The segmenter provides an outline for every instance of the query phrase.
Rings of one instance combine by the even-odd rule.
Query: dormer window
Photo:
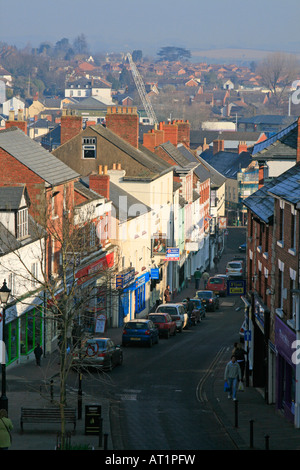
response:
[[[28,209],[26,208],[22,209],[20,209],[17,213],[17,238],[19,239],[24,238],[28,236]]]

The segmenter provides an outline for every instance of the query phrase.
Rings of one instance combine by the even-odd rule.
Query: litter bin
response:
[[[85,434],[88,435],[97,435],[102,436],[102,426],[101,409],[101,405],[86,405],[85,408]]]

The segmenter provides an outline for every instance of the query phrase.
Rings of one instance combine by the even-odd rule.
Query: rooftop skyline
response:
[[[84,34],[91,52],[125,52],[140,49],[146,54],[155,55],[161,47],[168,46],[184,47],[192,51],[203,49],[234,48],[257,49],[268,51],[281,50],[285,52],[300,53],[300,41],[298,33],[298,19],[300,11],[300,4],[298,0],[254,0],[250,3],[237,0],[214,0],[210,2],[204,2],[200,0],[188,0],[184,2],[177,0],[153,0],[149,2],[138,0],[100,2],[96,0],[87,0],[83,3],[76,0],[53,0],[50,4],[44,0],[31,0],[26,3],[20,0],[15,0],[13,8],[9,2],[1,2],[1,16],[0,41],[22,48],[29,44],[35,48],[43,42],[54,44],[62,38],[67,38],[71,41],[80,34]]]

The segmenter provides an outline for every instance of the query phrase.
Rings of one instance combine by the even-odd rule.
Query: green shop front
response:
[[[1,313],[1,340],[3,335],[4,314],[5,316],[5,334],[4,334],[6,346],[6,364],[9,365],[14,363],[17,364],[27,360],[32,353],[37,343],[40,343],[43,347],[43,302],[32,305],[25,305],[20,302],[18,302],[7,306]]]

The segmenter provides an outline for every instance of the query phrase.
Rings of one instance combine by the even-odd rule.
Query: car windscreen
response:
[[[167,313],[171,315],[175,315],[177,314],[177,310],[176,307],[174,307],[162,306],[158,308],[158,311],[162,313]]]
[[[147,329],[148,326],[147,323],[143,322],[129,322],[131,323],[126,323],[124,327],[126,329],[138,329],[142,330]]]
[[[88,340],[85,344],[86,348],[93,349],[96,351],[103,350],[107,349],[107,342],[99,339],[100,340]]]
[[[210,284],[223,284],[223,279],[221,278],[211,278],[209,281]]]
[[[208,291],[204,292],[199,292],[198,291],[197,296],[201,298],[206,298],[208,299],[212,297],[212,295],[211,291]]]
[[[159,323],[163,323],[167,320],[166,319],[164,315],[153,315],[149,316],[149,319],[155,323],[155,322]]]
[[[241,264],[239,263],[228,263],[228,267],[235,269],[239,269],[241,268]]]

